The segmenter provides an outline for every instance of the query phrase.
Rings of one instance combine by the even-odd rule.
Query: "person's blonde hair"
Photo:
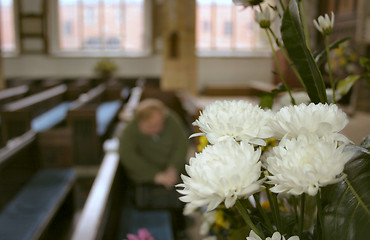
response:
[[[135,116],[138,121],[144,121],[150,118],[154,112],[160,112],[164,116],[167,110],[167,109],[163,102],[157,99],[151,98],[147,98],[149,99],[145,99],[140,102],[135,110]]]

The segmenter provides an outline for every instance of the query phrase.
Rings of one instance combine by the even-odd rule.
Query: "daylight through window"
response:
[[[258,24],[254,21],[254,13],[252,8],[243,9],[241,6],[235,6],[231,0],[197,0],[197,7],[196,34],[197,38],[196,42],[198,52],[231,52],[235,51],[244,52],[263,51],[270,50],[268,40],[264,31],[260,29]]]
[[[144,4],[145,0],[58,0],[59,19],[58,23],[59,29],[59,40],[58,47],[61,52],[106,52],[140,53],[145,50],[144,32],[145,30],[145,17]]]

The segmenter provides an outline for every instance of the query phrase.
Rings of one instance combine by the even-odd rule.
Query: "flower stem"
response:
[[[262,237],[262,236],[259,231],[253,223],[251,219],[250,218],[248,213],[239,199],[237,199],[236,202],[236,206],[239,212],[248,226],[259,236]]]
[[[269,228],[269,230],[273,232],[274,231],[273,226],[271,222],[266,213],[262,207],[260,203],[260,200],[259,195],[255,194],[253,196],[255,200],[256,204],[256,206],[258,210],[262,216],[266,224]]]
[[[277,217],[275,213],[274,204],[272,198],[271,193],[268,186],[266,186],[266,192],[269,203],[272,210],[272,214],[276,225],[277,227],[277,221],[278,223]]]
[[[281,6],[283,10],[284,11],[285,11],[285,7],[282,1],[283,0],[279,0]]]
[[[335,86],[333,80],[332,72],[331,68],[330,53],[330,40],[328,35],[326,35],[325,38],[326,54],[327,56],[329,77],[331,86],[333,91],[333,102],[335,105],[336,101],[335,90]]]
[[[291,200],[292,198],[293,203],[295,218],[296,222],[299,222],[299,219],[297,207],[298,203],[297,205],[297,200],[295,196],[296,195],[291,195]]]
[[[274,48],[270,34],[268,30],[269,29],[265,29],[267,35],[269,40],[270,45],[272,50],[275,63],[276,66],[278,71],[279,76],[281,79],[283,83],[283,84],[287,90],[289,95],[291,99],[292,104],[295,105],[295,101],[291,93],[290,88],[289,88],[283,75],[282,74],[279,62],[277,58],[276,52]]]
[[[319,222],[321,229],[322,240],[325,240],[325,228],[322,215],[322,208],[320,194],[320,190],[316,195],[317,212],[317,214]]]
[[[300,217],[299,222],[299,236],[303,236],[302,235],[304,224],[304,220],[305,204],[305,194],[304,192],[301,196]]]
[[[276,42],[283,55],[296,76],[303,87],[305,88],[305,85],[300,75],[297,70],[295,65],[292,62],[287,53],[285,49],[281,44],[273,31],[270,27],[268,29],[272,35]]]

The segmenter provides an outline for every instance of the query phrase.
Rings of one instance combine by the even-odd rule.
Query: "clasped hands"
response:
[[[162,185],[168,189],[170,189],[174,187],[174,186],[178,181],[178,175],[177,171],[173,166],[169,166],[165,171],[160,172],[155,175],[154,180],[155,183],[158,184]]]

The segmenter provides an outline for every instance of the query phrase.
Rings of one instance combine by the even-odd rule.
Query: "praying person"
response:
[[[152,183],[163,186],[168,189],[172,189],[180,181],[179,176],[184,170],[188,146],[188,142],[185,130],[179,117],[173,112],[165,107],[161,101],[156,99],[144,99],[138,106],[136,110],[134,119],[128,123],[121,134],[119,151],[122,163],[130,180],[135,184]]]

